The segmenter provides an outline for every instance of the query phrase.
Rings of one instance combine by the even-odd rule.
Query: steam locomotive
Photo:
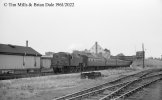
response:
[[[90,55],[73,54],[75,53],[70,54],[65,52],[61,52],[53,54],[53,57],[51,61],[51,66],[53,69],[54,73],[71,73],[85,71],[102,70],[104,69],[120,67],[129,67],[132,63],[132,61],[127,61],[116,59],[107,59],[103,57],[101,57],[95,56],[90,54]]]

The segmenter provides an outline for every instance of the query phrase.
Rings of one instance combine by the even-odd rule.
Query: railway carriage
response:
[[[105,59],[102,57],[100,57],[88,56],[88,59],[87,68],[91,70],[96,70],[100,69],[105,66],[106,66],[106,59]]]
[[[106,66],[111,67],[109,68],[120,67],[128,67],[133,63],[130,61],[128,61],[116,59],[108,59],[106,62]]]

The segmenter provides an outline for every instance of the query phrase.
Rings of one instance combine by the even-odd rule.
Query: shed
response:
[[[29,69],[36,69],[40,68],[40,60],[41,54],[32,48],[30,47],[20,46],[8,44],[0,44],[0,72],[2,73],[3,70],[15,70],[20,69],[18,70],[22,69],[20,70]]]
[[[51,66],[51,62],[52,56],[43,55],[41,58],[41,67],[44,68],[50,68]]]

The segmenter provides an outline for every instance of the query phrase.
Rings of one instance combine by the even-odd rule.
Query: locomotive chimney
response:
[[[28,47],[28,40],[26,40],[26,47]]]

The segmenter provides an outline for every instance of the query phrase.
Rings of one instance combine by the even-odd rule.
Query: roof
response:
[[[92,53],[96,53],[97,54],[101,52],[102,52],[103,54],[104,50],[97,42],[90,48],[90,52]]]
[[[20,46],[8,44],[0,44],[0,54],[13,55],[19,55],[34,56],[41,56],[41,54],[30,47]]]

